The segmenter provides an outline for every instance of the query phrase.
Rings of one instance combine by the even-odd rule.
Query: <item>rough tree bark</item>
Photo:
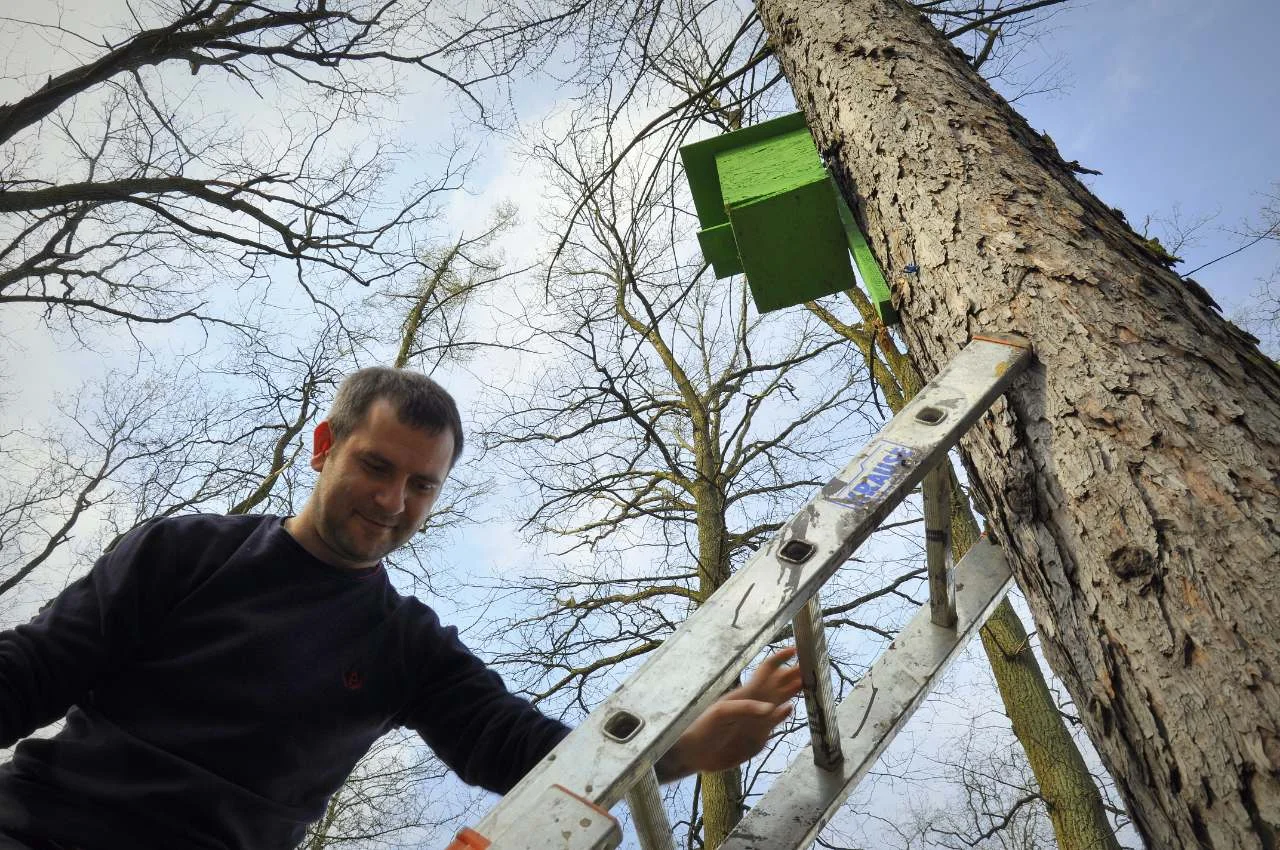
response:
[[[1078,182],[1047,137],[1037,135],[919,15],[895,0],[759,0],[758,8],[820,148],[867,227],[880,261],[895,280],[911,356],[924,374],[933,375],[975,331],[1022,333],[1034,343],[1037,362],[964,442],[964,455],[1031,607],[1050,663],[1067,685],[1145,840],[1151,848],[1277,848],[1280,834],[1280,631],[1272,613],[1280,608],[1280,371],[1212,308],[1203,292],[1166,269],[1159,255]]]

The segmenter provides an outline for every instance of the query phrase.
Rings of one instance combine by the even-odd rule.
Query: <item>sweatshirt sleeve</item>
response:
[[[436,620],[434,644],[423,670],[426,675],[416,702],[410,707],[405,725],[417,731],[431,749],[464,781],[497,793],[506,793],[569,733],[569,727],[540,713],[530,702],[509,692],[500,676],[473,655],[459,640],[455,627],[441,628]]]
[[[60,718],[104,678],[135,655],[151,625],[161,614],[166,594],[157,579],[168,571],[156,568],[171,559],[163,542],[163,520],[154,520],[130,532],[97,561],[89,573],[66,588],[28,623],[0,634],[0,747],[7,747],[41,727]]]

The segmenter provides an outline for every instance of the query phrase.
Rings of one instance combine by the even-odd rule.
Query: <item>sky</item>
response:
[[[1055,14],[1025,55],[1022,78],[1035,79],[1038,68],[1061,80],[1051,91],[1019,97],[1015,105],[1036,129],[1050,134],[1063,156],[1103,173],[1082,179],[1107,203],[1122,210],[1138,231],[1150,216],[1150,232],[1164,236],[1162,221],[1179,214],[1185,222],[1208,217],[1195,242],[1182,249],[1184,273],[1238,248],[1244,240],[1237,232],[1256,219],[1263,192],[1280,182],[1280,93],[1275,66],[1275,45],[1280,42],[1280,2],[1273,0],[1099,0],[1073,3]],[[20,409],[24,418],[40,419],[58,392],[70,389],[78,375],[101,361],[69,340],[49,338],[25,313],[0,310],[0,423]],[[543,186],[510,140],[497,136],[474,141],[481,161],[471,193],[451,200],[448,222],[456,229],[477,228],[499,202],[512,201],[519,207],[523,225],[508,238],[508,254],[516,260],[535,253]],[[1262,243],[1194,274],[1232,317],[1248,322],[1251,295],[1280,262],[1280,243]],[[507,524],[499,533],[456,535],[441,557],[483,577],[519,568],[534,557],[528,544]],[[948,693],[965,692],[966,698],[934,701],[907,736],[913,745],[931,723],[945,726],[994,709],[994,694],[982,680],[980,659],[971,657],[969,668],[959,670]],[[438,136],[440,101],[404,104],[402,132],[406,143],[423,143]],[[558,106],[552,88],[530,87],[515,105],[522,119],[534,126]],[[6,43],[0,39],[6,69],[37,67],[49,50],[43,43]],[[112,0],[84,3],[73,18],[82,22],[111,16],[120,6]],[[33,16],[48,14],[51,6],[43,0],[19,0],[0,15]],[[888,761],[905,759],[906,743],[885,755]],[[13,96],[14,89],[0,83],[0,102]],[[475,389],[462,386],[459,395],[468,400]]]
[[[1047,59],[1059,51],[1065,60],[1065,90],[1019,101],[1018,108],[1034,127],[1050,134],[1065,158],[1104,172],[1099,176],[1082,178],[1104,201],[1123,210],[1132,226],[1141,231],[1146,217],[1169,218],[1178,208],[1188,222],[1207,215],[1216,217],[1203,229],[1203,241],[1182,251],[1186,262],[1176,270],[1185,273],[1239,246],[1241,240],[1230,232],[1256,217],[1264,192],[1280,181],[1280,94],[1275,65],[1275,39],[1280,33],[1280,4],[1269,0],[1230,0],[1208,3],[1185,0],[1073,3],[1055,16],[1045,39],[1032,50]],[[1229,316],[1245,309],[1260,280],[1280,263],[1280,247],[1274,242],[1253,248],[1193,275],[1214,295]],[[1158,221],[1151,232],[1161,234]]]

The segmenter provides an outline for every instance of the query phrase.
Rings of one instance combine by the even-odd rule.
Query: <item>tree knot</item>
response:
[[[1150,576],[1155,571],[1156,565],[1155,557],[1145,549],[1134,546],[1126,545],[1112,551],[1107,557],[1107,564],[1116,576],[1122,580]]]

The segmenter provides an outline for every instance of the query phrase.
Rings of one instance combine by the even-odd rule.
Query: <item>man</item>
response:
[[[320,473],[314,492],[296,517],[198,515],[151,521],[130,533],[28,624],[0,634],[0,746],[6,746],[66,714],[66,726],[52,739],[23,741],[0,771],[0,848],[285,850],[294,846],[374,740],[398,725],[413,728],[462,779],[500,793],[508,790],[567,734],[567,728],[514,695],[420,602],[392,589],[380,560],[420,530],[464,444],[460,419],[452,397],[427,377],[402,370],[375,368],[357,371],[340,386],[329,417],[315,429],[312,467]],[[664,779],[736,765],[759,751],[801,687],[786,651],[769,658],[747,685],[723,697],[696,721],[658,765]]]

